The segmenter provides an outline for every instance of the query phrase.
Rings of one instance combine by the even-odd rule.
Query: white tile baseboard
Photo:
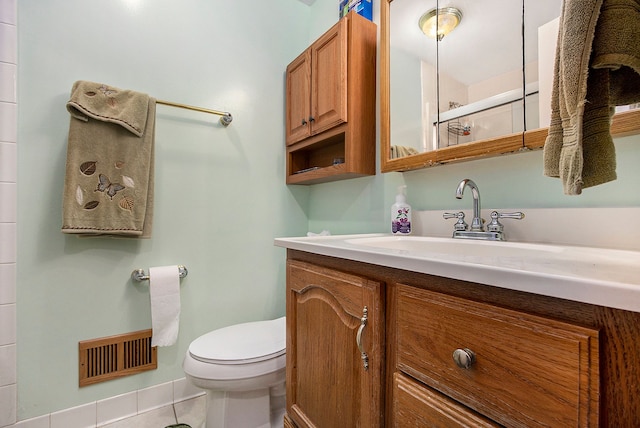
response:
[[[194,386],[184,378],[112,397],[75,407],[58,411],[50,414],[17,422],[12,428],[54,428],[85,427],[92,428],[104,426],[113,422],[139,415],[149,411],[197,397],[205,394],[204,391]]]

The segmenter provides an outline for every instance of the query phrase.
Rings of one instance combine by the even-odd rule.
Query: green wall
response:
[[[460,163],[451,164],[402,173],[391,173],[337,183],[329,183],[313,186],[311,190],[309,212],[309,229],[316,232],[325,229],[334,234],[390,231],[390,207],[394,203],[397,185],[407,184],[407,199],[414,210],[471,211],[471,201],[465,198],[458,200],[454,197],[457,184],[464,178],[472,178],[480,188],[482,207],[488,209],[521,209],[526,213],[527,208],[606,207],[640,207],[640,192],[637,187],[640,182],[640,135],[615,139],[617,158],[617,180],[600,186],[586,189],[578,196],[564,196],[560,180],[543,176],[542,169],[542,151],[532,151]],[[610,221],[635,221],[632,219],[615,219]],[[614,243],[616,236],[610,236]]]
[[[18,2],[19,29],[18,260],[18,420],[22,420],[183,377],[181,363],[189,342],[209,330],[238,322],[278,317],[284,314],[284,250],[273,246],[273,237],[306,234],[309,188],[284,185],[284,69],[309,43],[310,8],[296,0],[249,1],[197,0],[174,1],[164,0],[144,1],[26,0]],[[61,204],[69,115],[64,107],[75,80],[90,80],[144,92],[161,99],[232,112],[235,121],[227,128],[219,127],[216,116],[161,106],[157,106],[155,209],[153,237],[148,240],[81,238],[61,234]],[[159,370],[79,389],[77,341],[150,328],[148,283],[133,283],[129,278],[133,269],[176,264],[186,264],[190,274],[182,282],[182,308],[179,341],[175,346],[159,349]]]
[[[408,184],[408,199],[415,209],[470,209],[470,201],[454,199],[455,186],[463,178],[473,178],[480,187],[485,208],[640,206],[639,136],[617,139],[619,180],[571,197],[563,195],[559,181],[542,176],[542,152],[533,152],[436,167],[415,172],[388,174],[305,187],[284,185],[284,70],[287,64],[337,20],[337,0],[317,0],[310,8],[297,0],[247,1],[151,1],[21,0],[18,4],[19,23],[18,266],[18,419],[25,419],[182,377],[181,361],[190,341],[211,329],[243,321],[271,318],[284,314],[284,249],[273,247],[273,238],[329,229],[333,234],[387,231],[397,184]],[[74,80],[92,80],[149,93],[158,98],[232,112],[235,121],[227,128],[219,127],[215,116],[158,106],[156,128],[156,194],[153,238],[149,240],[83,239],[61,234],[61,200],[69,116],[64,107]],[[159,370],[79,389],[77,385],[77,341],[150,328],[148,284],[133,284],[128,277],[134,268],[185,263],[190,275],[182,281],[182,311],[179,344],[159,350]]]

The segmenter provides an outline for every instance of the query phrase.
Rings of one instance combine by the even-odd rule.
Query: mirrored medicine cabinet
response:
[[[380,76],[381,110],[381,172],[404,171],[452,162],[542,148],[546,137],[550,114],[550,105],[558,22],[563,0],[381,0],[381,69]],[[629,135],[640,131],[640,109],[627,106],[618,109],[612,128],[612,135]],[[431,22],[437,21],[438,34],[429,34]]]

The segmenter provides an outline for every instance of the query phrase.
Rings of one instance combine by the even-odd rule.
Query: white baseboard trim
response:
[[[37,417],[18,422],[10,428],[49,428],[82,427],[100,427],[114,422],[141,414],[161,407],[170,405],[204,395],[204,391],[194,386],[184,378],[115,396]]]

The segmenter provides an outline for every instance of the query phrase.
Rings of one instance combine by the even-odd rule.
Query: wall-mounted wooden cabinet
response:
[[[287,67],[287,125],[286,144],[290,145],[347,121],[346,81],[343,76],[347,75],[347,20],[340,20],[336,25],[321,37]]]
[[[376,83],[376,25],[352,11],[323,35],[289,65],[286,71],[286,120],[287,184],[310,184],[375,174],[375,105]]]

